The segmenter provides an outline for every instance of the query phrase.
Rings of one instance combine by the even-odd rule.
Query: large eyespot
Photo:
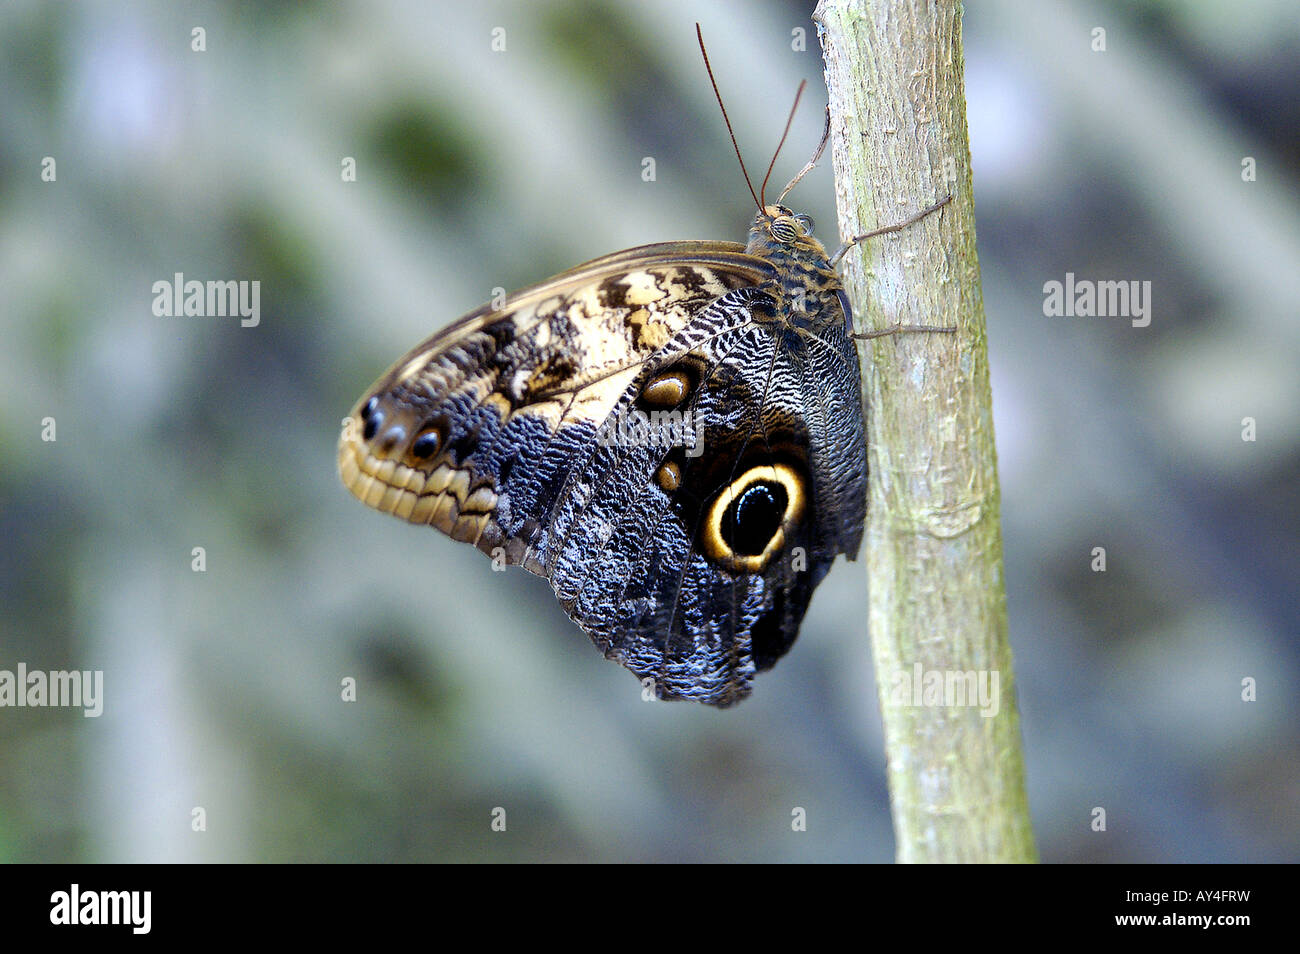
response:
[[[799,224],[805,235],[812,235],[814,228],[814,222],[811,216],[802,213],[794,216],[795,222]]]
[[[805,482],[801,474],[785,464],[777,463],[751,467],[721,491],[708,508],[703,529],[702,545],[707,556],[727,569],[749,573],[761,572],[776,554],[784,548],[787,535],[801,520],[806,504]]]
[[[800,228],[796,221],[793,217],[781,216],[772,220],[769,229],[773,238],[784,244],[792,243],[800,236]]]
[[[738,493],[724,512],[719,527],[720,536],[734,554],[744,557],[760,556],[780,528],[788,503],[788,495],[782,485],[774,483],[754,483]]]

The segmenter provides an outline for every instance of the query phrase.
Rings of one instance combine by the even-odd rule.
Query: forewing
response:
[[[367,505],[415,523],[427,524],[509,562],[546,572],[530,549],[548,524],[559,491],[597,428],[648,361],[714,301],[732,291],[772,280],[771,267],[732,242],[676,242],[627,250],[591,262],[509,297],[500,309],[480,308],[430,338],[403,357],[358,400],[339,442],[339,470],[345,486]]]

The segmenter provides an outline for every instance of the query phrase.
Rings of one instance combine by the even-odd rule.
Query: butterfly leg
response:
[[[958,329],[954,326],[941,327],[925,326],[897,325],[888,329],[868,332],[850,332],[850,337],[856,340],[861,340],[882,337],[900,333],[928,332],[943,333],[955,333]]]
[[[885,234],[899,231],[916,223],[950,203],[953,197],[951,193],[902,222],[876,229],[855,237],[840,248],[829,260],[833,268],[847,251],[856,245],[870,238]],[[850,330],[850,337],[857,340],[876,338],[904,332],[922,332],[955,333],[957,327],[939,327],[899,325],[889,329],[861,333]]]
[[[839,248],[829,260],[830,267],[834,268],[839,261],[851,248],[870,238],[889,233],[896,232],[915,224],[934,212],[951,202],[953,197],[951,193],[902,222],[876,229],[854,237]]]

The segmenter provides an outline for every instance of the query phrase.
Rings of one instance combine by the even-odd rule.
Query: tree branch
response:
[[[899,862],[1036,861],[1028,810],[1005,602],[1000,514],[984,316],[976,244],[962,69],[961,6],[956,0],[821,0],[816,12],[826,63],[840,232],[849,237],[904,219],[951,192],[953,202],[911,227],[866,243],[846,254],[841,270],[862,331],[898,325],[957,326],[957,334],[904,334],[859,342],[871,470],[867,527],[870,622]],[[927,696],[971,672],[994,692],[983,710],[977,699]]]

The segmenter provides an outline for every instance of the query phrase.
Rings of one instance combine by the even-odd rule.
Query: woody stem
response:
[[[866,535],[869,619],[899,862],[1034,861],[1036,854],[1029,818],[1003,579],[1000,509],[984,314],[976,245],[962,70],[960,0],[821,0],[814,18],[822,26],[841,234],[860,236],[896,231],[890,241],[870,243],[843,261],[844,285],[869,327],[957,326],[957,334],[896,335],[883,342],[859,342],[865,406],[868,410],[869,497]],[[953,198],[943,214],[875,229],[948,192]],[[956,692],[958,686],[989,693],[984,700]]]

